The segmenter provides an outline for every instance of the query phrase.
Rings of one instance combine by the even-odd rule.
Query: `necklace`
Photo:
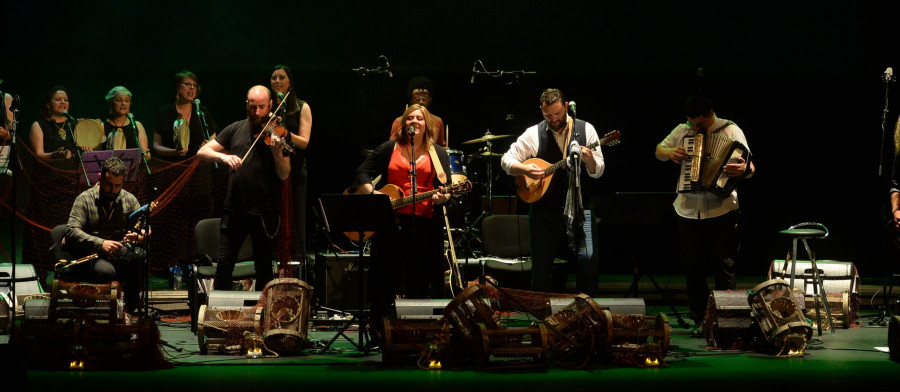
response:
[[[110,119],[108,120],[113,126],[117,127],[116,132],[122,132],[122,128],[127,120],[128,119],[123,119],[122,123],[121,125],[116,123],[114,120]]]
[[[64,128],[65,125],[68,120],[65,120],[61,123],[57,123],[54,121],[52,121],[52,124],[57,128],[59,137],[64,141],[67,139],[67,134]]]

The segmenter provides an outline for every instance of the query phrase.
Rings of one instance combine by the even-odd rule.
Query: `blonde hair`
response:
[[[400,118],[401,122],[401,128],[398,132],[396,138],[397,143],[401,145],[408,145],[410,142],[410,137],[404,128],[406,119],[409,115],[411,113],[417,110],[421,110],[424,118],[426,127],[425,132],[426,147],[430,147],[434,142],[436,135],[436,133],[430,112],[423,106],[419,104],[413,104],[408,106],[404,113]]]

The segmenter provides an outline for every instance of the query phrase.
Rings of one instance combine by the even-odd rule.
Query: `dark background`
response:
[[[470,154],[483,144],[461,144],[486,133],[517,135],[541,119],[537,101],[543,88],[557,87],[578,103],[578,117],[591,122],[601,135],[612,129],[622,130],[622,144],[604,149],[607,167],[604,177],[589,184],[592,196],[609,197],[619,192],[673,192],[679,166],[654,159],[654,146],[684,118],[680,109],[685,97],[698,89],[697,67],[705,69],[703,89],[717,104],[717,115],[735,121],[746,133],[758,174],[739,188],[742,211],[739,274],[764,274],[772,259],[783,259],[789,243],[776,232],[798,222],[819,221],[832,230],[829,238],[816,244],[820,258],[855,262],[862,277],[879,276],[891,264],[883,257],[882,229],[888,195],[878,166],[889,169],[891,156],[882,159],[882,114],[885,104],[884,68],[899,65],[895,35],[897,2],[729,2],[613,1],[567,2],[493,1],[348,2],[186,1],[92,1],[50,2],[13,0],[2,2],[2,90],[21,96],[23,138],[52,85],[68,86],[73,116],[105,118],[104,96],[111,87],[123,84],[134,93],[132,110],[138,120],[151,127],[157,108],[173,100],[172,75],[185,68],[199,75],[202,100],[221,127],[244,117],[245,92],[252,84],[267,84],[272,65],[287,64],[294,70],[296,92],[311,105],[314,120],[309,150],[311,200],[324,193],[339,193],[348,185],[364,151],[387,139],[390,122],[405,109],[407,80],[414,75],[427,75],[435,82],[433,109],[449,126],[449,147]],[[653,252],[658,269],[680,271],[673,243],[674,225],[638,240],[641,252]],[[609,254],[601,266],[601,273],[623,272],[621,241],[601,234],[601,254]],[[479,75],[471,84],[472,65],[480,59],[487,71],[534,71],[520,79]],[[385,67],[379,55],[389,59],[394,77],[372,75],[363,80],[350,69]],[[885,148],[889,146],[896,118],[896,110],[888,114]],[[502,153],[515,138],[499,139],[493,148]]]

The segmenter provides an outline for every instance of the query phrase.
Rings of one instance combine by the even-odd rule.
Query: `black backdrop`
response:
[[[387,139],[390,121],[404,110],[407,79],[427,74],[435,84],[433,111],[448,123],[450,147],[470,153],[477,145],[460,144],[486,132],[515,135],[540,119],[537,100],[542,89],[556,86],[578,103],[578,116],[593,123],[601,134],[612,129],[622,130],[623,144],[606,149],[607,173],[589,186],[596,197],[618,193],[672,191],[678,166],[653,158],[654,146],[682,119],[681,102],[697,88],[696,68],[705,68],[704,90],[717,102],[717,114],[738,123],[746,133],[759,172],[740,187],[743,243],[738,272],[761,275],[772,259],[783,258],[788,245],[776,232],[802,220],[822,222],[832,230],[831,238],[816,245],[823,259],[855,261],[863,276],[880,275],[885,266],[880,231],[887,195],[879,171],[885,84],[879,79],[887,66],[900,64],[892,26],[899,7],[887,2],[708,2],[628,1],[542,2],[516,1],[323,2],[211,1],[94,1],[50,2],[9,0],[2,3],[1,89],[22,96],[22,131],[36,118],[45,92],[56,83],[69,88],[73,116],[101,118],[107,110],[102,96],[114,85],[124,85],[134,93],[133,110],[137,119],[149,125],[158,107],[172,101],[172,74],[185,68],[198,74],[203,88],[200,97],[221,127],[244,116],[244,93],[252,84],[266,84],[272,65],[282,63],[293,67],[299,96],[310,103],[314,119],[309,154],[311,200],[321,193],[338,193],[349,183],[363,151]],[[481,60],[488,71],[534,71],[521,79],[479,76],[470,84],[474,60]],[[383,66],[379,54],[388,57],[394,75],[359,78],[351,68]],[[667,240],[647,239],[647,247],[668,246]],[[888,137],[897,118],[896,110],[887,118]],[[513,138],[499,140],[494,150],[504,151]],[[673,253],[660,263],[671,266],[678,259]],[[614,265],[605,264],[603,272],[616,272]]]

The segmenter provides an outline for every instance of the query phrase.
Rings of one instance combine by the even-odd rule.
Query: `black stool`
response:
[[[789,262],[791,266],[789,287],[794,288],[796,264],[796,260],[798,256],[798,240],[802,242],[806,252],[810,259],[813,286],[817,328],[818,335],[822,336],[822,321],[820,311],[820,301],[824,306],[829,326],[830,332],[834,333],[834,325],[826,295],[824,288],[821,272],[816,265],[816,258],[808,243],[807,239],[824,239],[828,237],[829,233],[827,227],[820,223],[812,222],[804,222],[792,226],[785,230],[780,231],[779,234],[786,236],[792,239],[792,245],[781,272],[784,277]]]

